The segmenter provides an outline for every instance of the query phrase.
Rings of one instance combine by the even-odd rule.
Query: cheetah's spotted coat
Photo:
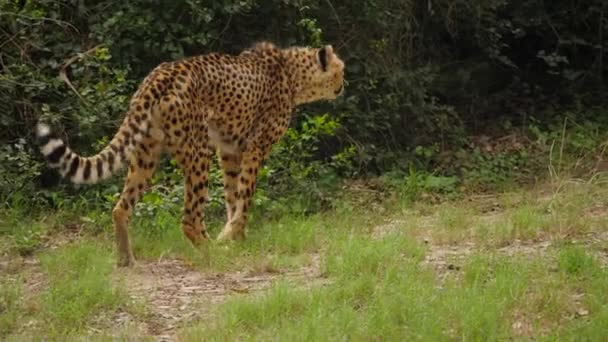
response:
[[[120,266],[128,266],[134,262],[128,239],[127,224],[132,210],[145,191],[164,148],[168,149],[183,171],[185,184],[182,231],[195,245],[208,238],[203,219],[203,208],[208,196],[207,184],[209,163],[214,147],[218,150],[224,177],[224,188],[227,212],[227,224],[217,239],[235,239],[244,237],[248,211],[255,188],[256,176],[262,162],[288,127],[291,113],[297,105],[323,99],[335,99],[343,89],[343,63],[329,45],[319,49],[296,47],[280,49],[270,43],[262,42],[236,56],[214,53],[161,64],[146,77],[131,100],[126,117],[110,144],[94,157],[82,157],[73,152],[44,125],[38,125],[38,135],[43,153],[51,167],[57,168],[62,176],[76,183],[94,183],[109,177],[125,163],[129,163],[128,175],[121,196],[113,211],[113,215]]]

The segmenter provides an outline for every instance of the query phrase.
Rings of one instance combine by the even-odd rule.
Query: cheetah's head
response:
[[[296,104],[306,103],[324,99],[329,100],[334,99],[343,93],[344,83],[344,63],[334,52],[332,46],[327,45],[321,48],[298,48],[291,50],[288,56],[288,63],[292,63],[295,67],[294,71],[293,79],[295,87],[295,100]]]

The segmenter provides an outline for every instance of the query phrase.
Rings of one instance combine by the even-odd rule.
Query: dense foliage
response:
[[[282,45],[331,43],[346,62],[348,83],[346,95],[338,102],[306,106],[293,120],[293,127],[277,149],[261,178],[279,189],[310,189],[311,180],[332,182],[335,176],[355,176],[397,170],[409,171],[411,162],[418,168],[438,169],[453,176],[484,159],[484,153],[465,153],[474,135],[522,127],[539,133],[567,112],[576,123],[599,117],[606,100],[608,71],[608,6],[604,0],[348,0],[274,0],[170,1],[0,0],[0,197],[4,200],[18,193],[39,191],[44,182],[43,167],[33,141],[33,126],[41,117],[55,124],[74,147],[85,154],[96,151],[114,133],[133,91],[149,70],[162,61],[213,51],[237,52],[257,40],[268,39]],[[498,170],[512,168],[518,163],[516,154],[489,166]]]

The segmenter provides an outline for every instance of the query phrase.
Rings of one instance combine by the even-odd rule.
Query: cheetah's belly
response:
[[[236,141],[230,142],[232,141],[227,141],[217,129],[214,129],[211,125],[208,128],[208,132],[209,140],[210,144],[217,148],[226,153],[238,153],[239,151],[238,143]]]

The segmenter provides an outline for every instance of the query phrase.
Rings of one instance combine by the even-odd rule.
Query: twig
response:
[[[563,154],[565,142],[566,130],[568,120],[567,116],[564,120],[564,125],[563,123],[561,142],[560,147],[560,151],[558,168],[558,172],[562,173],[561,172],[561,171],[563,160]]]
[[[58,25],[59,26],[64,27],[64,25],[74,30],[75,32],[80,33],[80,31],[72,24],[68,22],[60,20],[45,17],[39,18],[34,17],[16,13],[10,12],[6,12],[0,11],[0,16],[7,15],[32,20],[46,21],[51,22]]]
[[[27,60],[31,66],[39,70],[39,68],[36,64],[32,62],[28,55],[26,51],[26,48],[18,44],[18,43],[15,39],[20,33],[24,31],[24,29],[22,29],[11,37],[5,41],[1,44],[0,43],[0,47],[3,47],[5,44],[10,43],[15,46],[16,49],[19,50],[21,60],[25,62],[25,58]],[[7,37],[10,36],[10,33],[0,27],[0,29]]]
[[[19,49],[20,47],[15,43],[14,43],[14,39],[21,33],[26,29],[22,29],[18,31],[1,43],[0,44],[0,48],[9,43],[12,43],[18,47]],[[7,36],[10,34],[3,29],[2,30]]]
[[[227,31],[231,23],[233,16],[233,14],[230,14],[226,23],[224,27],[218,34],[218,39]]]
[[[335,8],[331,2],[330,0],[326,0],[327,3],[331,8],[334,14],[336,21],[338,24],[338,28],[341,28],[341,21]]]
[[[61,68],[59,75],[60,79],[66,83],[70,88],[80,99],[84,104],[88,106],[88,103],[81,95],[73,85],[69,79],[67,75],[67,69],[71,64],[94,51],[95,51],[102,45],[100,44],[88,50],[83,53],[79,53],[73,56],[64,62]]]
[[[604,9],[603,6],[600,14],[599,27],[599,40],[600,44],[599,59],[599,72],[600,84],[604,85],[603,84],[603,58],[604,50],[603,35],[603,31]]]

